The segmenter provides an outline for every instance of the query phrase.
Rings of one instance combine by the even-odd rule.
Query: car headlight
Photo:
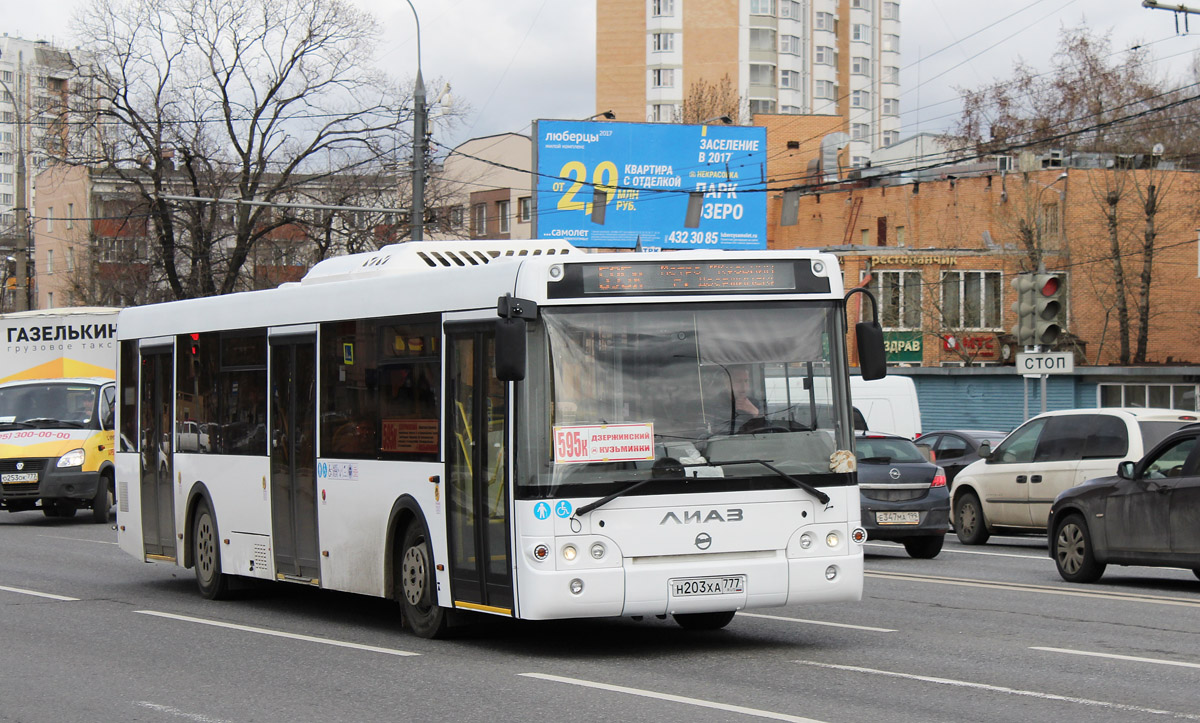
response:
[[[57,468],[68,467],[83,466],[85,459],[85,452],[82,448],[69,451],[60,457],[57,463]]]

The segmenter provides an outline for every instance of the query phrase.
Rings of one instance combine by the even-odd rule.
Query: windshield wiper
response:
[[[82,428],[83,424],[77,421],[69,420],[62,420],[55,418],[42,417],[44,418],[34,418],[28,419],[20,423],[32,427],[46,428],[51,427],[67,427]]]
[[[767,468],[808,493],[823,504],[828,504],[830,500],[829,496],[810,484],[794,477],[771,464],[772,460],[749,459],[717,462],[708,461],[703,463],[681,464],[682,468],[695,467],[713,467],[726,465],[749,464],[759,464]],[[640,480],[625,480],[617,483],[630,483],[629,485],[596,501],[583,506],[576,509],[573,516],[581,516],[594,510],[621,496],[625,495],[652,481],[661,481],[673,479],[681,479],[686,482],[697,478],[684,477],[680,478],[651,477]]]
[[[828,504],[830,500],[829,496],[814,486],[794,477],[771,464],[774,460],[746,459],[740,460],[722,461],[718,462],[710,461],[703,465],[684,465],[688,466],[720,466],[744,464],[760,464],[793,484],[797,487],[807,492],[823,504]]]
[[[33,428],[33,425],[26,422],[11,421],[0,423],[0,429],[26,429]]]

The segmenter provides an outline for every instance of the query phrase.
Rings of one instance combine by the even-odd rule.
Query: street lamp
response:
[[[412,189],[413,197],[411,215],[412,241],[423,241],[424,196],[427,114],[425,89],[421,69],[421,58],[419,17],[411,0],[406,0],[413,12],[417,33],[417,70],[413,95],[414,107],[414,123]]]
[[[616,115],[614,111],[608,110],[595,114],[582,120],[589,121],[601,118],[608,120],[612,120],[616,119]]]
[[[1045,184],[1033,179],[1029,179],[1042,188],[1036,193],[1037,206],[1034,210],[1035,214],[1041,211],[1041,195],[1060,181],[1065,181],[1068,177],[1068,172],[1064,170],[1050,184]],[[1058,233],[1065,239],[1066,232],[1065,225],[1065,189],[1056,191],[1059,195],[1058,212]],[[1044,258],[1040,247],[1042,241],[1040,231],[1038,240],[1039,248],[1037,263],[1037,270],[1040,274],[1045,272]]]
[[[27,276],[27,262],[29,246],[29,232],[27,198],[27,176],[24,140],[25,136],[25,120],[20,101],[20,94],[23,83],[23,70],[22,53],[18,51],[17,93],[13,93],[6,83],[0,79],[0,85],[13,100],[17,122],[17,145],[15,175],[15,181],[17,186],[14,210],[16,225],[15,263],[16,287],[15,310],[20,311],[28,310]]]
[[[705,125],[710,123],[714,121],[718,121],[726,125],[730,125],[734,122],[731,117],[727,115],[723,115],[706,119],[701,121],[701,125]]]

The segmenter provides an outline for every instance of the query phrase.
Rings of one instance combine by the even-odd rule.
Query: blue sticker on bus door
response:
[[[549,504],[545,502],[538,502],[535,506],[534,511],[535,517],[540,520],[545,520],[549,518],[551,511]]]
[[[558,517],[565,519],[571,516],[573,508],[570,502],[566,500],[560,500],[555,507],[555,512]]]

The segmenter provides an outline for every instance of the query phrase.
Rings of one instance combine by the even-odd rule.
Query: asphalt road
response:
[[[186,723],[336,721],[716,721],[1123,721],[1200,720],[1200,580],[1187,570],[1110,567],[1099,585],[1070,585],[1059,578],[1040,538],[995,537],[987,546],[965,548],[951,536],[935,561],[911,560],[896,544],[868,543],[866,594],[861,604],[797,606],[739,614],[723,632],[686,632],[669,621],[606,620],[541,623],[489,622],[465,629],[452,641],[423,641],[399,629],[398,607],[386,601],[287,585],[254,584],[231,601],[211,602],[198,597],[190,570],[138,562],[117,549],[114,529],[87,521],[44,518],[38,513],[0,513],[0,721],[156,721]]]

